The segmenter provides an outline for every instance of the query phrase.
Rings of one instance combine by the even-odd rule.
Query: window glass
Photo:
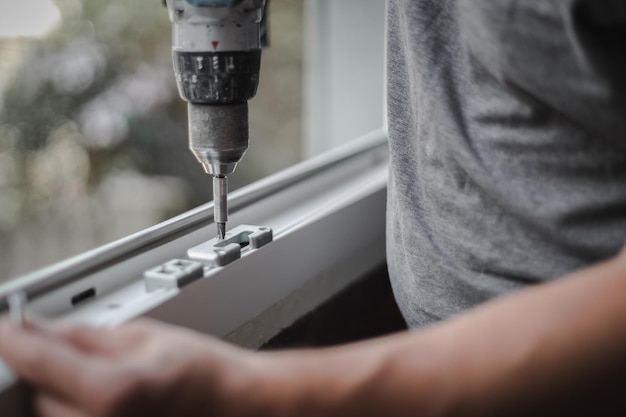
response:
[[[186,105],[178,96],[171,66],[171,26],[160,0],[22,0],[0,3],[0,266],[0,282],[18,276],[127,235],[211,200],[211,182],[187,148]],[[264,53],[259,93],[250,106],[250,149],[236,173],[230,177],[231,190],[297,162],[301,156],[302,1],[272,0],[270,10],[271,48]]]

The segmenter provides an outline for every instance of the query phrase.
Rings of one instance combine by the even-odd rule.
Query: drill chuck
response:
[[[221,105],[188,104],[189,125],[189,135],[190,149],[203,166],[206,172],[213,175],[227,175],[232,173],[248,148],[248,103],[244,102],[239,104]]]

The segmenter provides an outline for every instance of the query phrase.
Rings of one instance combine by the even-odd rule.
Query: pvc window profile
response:
[[[101,326],[111,327],[143,315],[211,334],[250,348],[259,347],[277,333],[351,283],[384,262],[385,252],[384,246],[387,164],[386,132],[378,131],[246,187],[231,195],[231,225],[254,224],[272,227],[275,241],[259,249],[243,252],[240,259],[225,267],[212,268],[199,279],[182,288],[174,287],[147,291],[143,277],[145,271],[175,259],[185,259],[187,250],[213,238],[212,204],[208,204],[152,228],[26,277],[7,286],[0,294],[1,309],[6,311],[5,298],[17,290],[26,291],[30,300],[29,309],[38,315]],[[13,387],[15,381],[0,361],[0,409],[4,417],[18,416],[23,392]],[[79,303],[72,302],[80,294],[90,294],[89,298]]]

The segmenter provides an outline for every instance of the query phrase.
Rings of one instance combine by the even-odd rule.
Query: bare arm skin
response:
[[[553,283],[537,287],[486,305],[452,321],[435,326],[424,331],[394,336],[357,345],[316,353],[292,353],[288,356],[276,354],[276,361],[291,362],[308,381],[303,395],[293,371],[284,371],[284,377],[293,388],[302,408],[296,415],[421,416],[595,416],[626,416],[626,254]],[[329,401],[331,405],[318,413],[307,415],[305,401],[323,406]],[[317,388],[317,401],[311,401],[311,387]]]
[[[451,321],[423,330],[332,349],[265,353],[252,353],[179,329],[143,321],[115,330],[96,330],[45,325],[19,331],[4,321],[0,326],[0,354],[24,379],[39,388],[38,407],[43,417],[168,415],[273,416],[465,416],[624,416],[626,410],[626,253],[620,256],[553,283],[542,285],[488,304]]]

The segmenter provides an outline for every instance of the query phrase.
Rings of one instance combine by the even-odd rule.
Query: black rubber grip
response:
[[[261,56],[261,49],[252,51],[224,52],[173,52],[174,67],[180,94],[185,100],[199,104],[218,104],[239,103],[247,101],[254,97],[258,87]]]

